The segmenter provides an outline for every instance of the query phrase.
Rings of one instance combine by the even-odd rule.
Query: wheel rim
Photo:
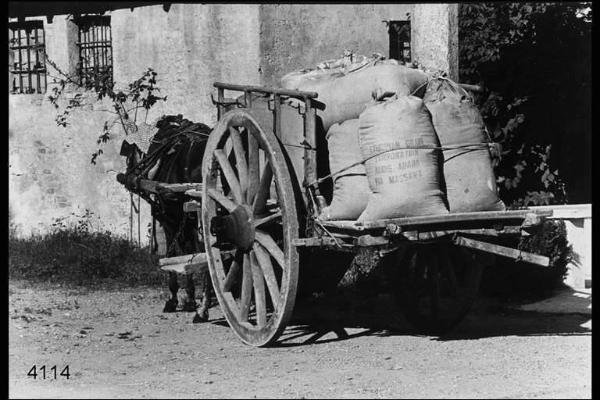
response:
[[[298,254],[291,241],[298,236],[298,223],[290,176],[280,145],[272,133],[265,133],[250,114],[242,110],[234,110],[225,114],[213,131],[207,145],[203,163],[204,186],[203,191],[202,220],[205,246],[211,278],[218,300],[225,317],[236,334],[244,343],[255,346],[263,346],[272,342],[280,335],[291,315],[295,300],[298,278]]]
[[[460,322],[469,310],[475,299],[481,280],[482,267],[476,264],[470,254],[466,254],[462,249],[446,244],[433,244],[429,245],[416,245],[407,250],[401,266],[401,278],[398,299],[406,317],[419,331],[430,334],[443,334]]]

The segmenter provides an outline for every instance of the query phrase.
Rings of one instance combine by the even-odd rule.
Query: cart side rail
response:
[[[280,95],[292,97],[300,100],[309,99],[314,99],[318,97],[318,92],[303,91],[288,89],[277,88],[261,86],[244,85],[224,83],[220,82],[215,82],[214,87],[221,89],[237,91],[248,92],[254,92],[268,94]]]

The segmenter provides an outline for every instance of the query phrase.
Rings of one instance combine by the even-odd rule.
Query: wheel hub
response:
[[[217,245],[227,242],[235,245],[246,252],[252,248],[255,238],[255,230],[252,221],[251,212],[244,206],[239,206],[232,212],[225,216],[217,216],[212,218],[210,228],[210,233],[217,237]]]

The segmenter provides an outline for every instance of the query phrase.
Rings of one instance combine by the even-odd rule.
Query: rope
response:
[[[408,150],[412,149],[423,150],[439,150],[443,151],[448,150],[453,150],[465,148],[479,148],[490,147],[494,145],[493,143],[471,143],[467,144],[452,146],[417,146],[399,147],[392,149],[383,151],[379,153],[374,154],[360,161],[354,163],[335,172],[329,174],[314,181],[310,183],[305,184],[305,186],[313,186],[317,185],[327,179],[337,176],[342,173],[354,167],[364,163],[369,160],[379,156],[393,151],[402,150]]]

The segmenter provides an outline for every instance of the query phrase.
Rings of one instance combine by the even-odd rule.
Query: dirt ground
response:
[[[380,313],[352,310],[327,309],[327,303],[299,305],[297,315],[276,346],[268,348],[252,348],[241,343],[229,328],[217,306],[212,308],[210,323],[192,324],[193,313],[161,313],[167,291],[152,288],[99,290],[70,289],[54,285],[34,285],[21,281],[10,281],[9,287],[9,398],[164,398],[275,398],[449,398],[591,398],[591,320],[589,316],[574,314],[567,315],[512,311],[483,298],[476,307],[448,337],[440,338],[417,335],[391,305],[374,306]],[[56,365],[59,372],[69,365],[69,379],[59,375],[55,380],[49,368]],[[39,377],[26,376],[34,364]],[[41,379],[41,365],[47,366],[46,379]]]

